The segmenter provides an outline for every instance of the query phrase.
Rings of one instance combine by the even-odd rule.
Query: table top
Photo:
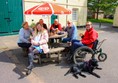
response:
[[[49,36],[50,39],[59,38],[61,38],[67,36],[67,32],[61,32],[64,34],[56,34]]]

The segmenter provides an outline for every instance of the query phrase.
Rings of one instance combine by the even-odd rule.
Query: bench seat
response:
[[[56,54],[57,55],[56,58],[59,63],[60,61],[61,51],[62,51],[66,48],[62,47],[57,47],[59,48],[51,48],[48,53],[44,54],[45,53],[41,54],[35,54],[38,55],[38,61],[40,65],[42,63],[40,62],[47,60],[47,61],[50,60],[54,60],[55,58],[50,56],[53,54]],[[41,58],[41,56],[44,56],[42,55],[46,55],[46,58]]]

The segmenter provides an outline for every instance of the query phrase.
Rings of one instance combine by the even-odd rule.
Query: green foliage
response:
[[[37,24],[33,23],[29,26],[32,28],[36,26],[35,25]]]
[[[88,0],[88,9],[92,11],[93,12],[97,12],[97,10],[100,10],[104,11],[105,14],[114,14],[116,6],[118,6],[118,0]]]
[[[88,19],[88,21],[99,23],[101,22],[102,23],[109,23],[113,24],[113,20],[111,19],[97,19],[99,20],[95,19]]]
[[[32,18],[32,22],[30,26],[32,28],[34,28],[36,24],[33,22],[35,20],[33,19]]]

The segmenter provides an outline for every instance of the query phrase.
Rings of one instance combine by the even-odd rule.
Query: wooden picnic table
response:
[[[66,36],[67,36],[67,32],[63,32],[65,31],[62,32],[49,36],[49,39],[53,39],[62,38]]]
[[[56,43],[60,43],[62,38],[67,36],[67,32],[63,32],[65,31],[55,34],[49,36],[49,43],[52,42],[50,43],[55,43],[50,41],[53,39],[56,40]]]
[[[65,48],[59,45],[57,44],[59,44],[61,40],[60,39],[67,36],[67,32],[61,32],[61,34],[57,33],[59,34],[56,34],[49,36],[49,47],[50,49],[48,53],[45,54],[49,57],[47,58],[41,58],[40,55],[42,54],[39,54],[39,59],[38,57],[39,60],[40,65],[42,60],[43,61],[48,60],[46,61],[56,59],[59,63],[60,61],[61,52],[65,49]],[[50,39],[56,39],[56,41],[55,43],[50,43]],[[56,53],[56,58],[54,57],[50,57],[54,54]],[[59,42],[57,42],[58,38],[59,40]]]

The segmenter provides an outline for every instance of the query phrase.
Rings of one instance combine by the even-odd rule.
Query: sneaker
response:
[[[27,68],[28,70],[32,70],[34,66],[33,65],[29,65]]]
[[[26,75],[29,75],[30,74],[32,70],[27,70],[26,73]]]

